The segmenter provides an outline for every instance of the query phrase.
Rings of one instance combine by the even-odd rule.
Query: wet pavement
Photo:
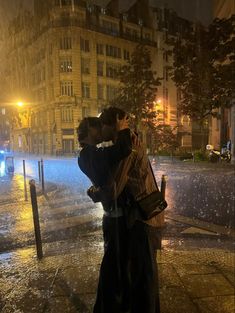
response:
[[[21,174],[21,158],[16,166],[17,174],[12,177],[6,176],[0,177],[0,309],[2,313],[38,312],[91,312],[95,297],[99,268],[103,252],[103,245],[101,228],[102,210],[100,204],[94,205],[87,197],[83,185],[87,186],[89,183],[84,177],[75,179],[70,187],[62,182],[61,173],[66,170],[65,176],[70,174],[69,183],[71,185],[71,166],[77,166],[75,159],[56,160],[58,165],[57,172],[59,183],[56,178],[49,182],[49,170],[47,170],[46,195],[42,195],[40,184],[37,184],[40,221],[42,233],[44,257],[40,262],[36,257],[30,200],[25,201],[23,179]],[[217,205],[212,194],[220,188],[225,199],[224,204],[232,203],[234,195],[232,182],[234,178],[232,166],[214,167],[207,165],[161,162],[155,169],[158,181],[163,173],[168,175],[167,196],[169,207],[166,212],[162,243],[162,248],[157,257],[159,272],[161,313],[181,312],[189,313],[197,312],[230,313],[234,312],[234,233],[233,224],[227,222],[233,219],[233,211],[228,212],[218,204],[220,214],[226,213],[221,223],[213,223],[216,219],[210,219]],[[26,163],[32,166],[32,171],[28,168],[29,178],[37,177],[37,158]],[[212,190],[209,183],[206,190],[201,187],[211,174]],[[45,167],[49,168],[52,161],[49,157],[45,162]],[[197,194],[189,188],[196,185]],[[201,214],[199,210],[208,211],[208,215]],[[200,209],[196,210],[197,203],[201,203]],[[219,180],[223,177],[223,187]],[[183,185],[187,190],[182,193]]]

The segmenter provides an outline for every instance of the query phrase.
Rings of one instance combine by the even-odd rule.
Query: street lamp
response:
[[[17,104],[17,106],[21,107],[25,104],[21,101],[18,101]]]

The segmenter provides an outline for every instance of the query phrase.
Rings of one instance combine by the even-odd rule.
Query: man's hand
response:
[[[131,133],[132,142],[133,146],[138,147],[141,145],[141,142],[139,137],[137,136],[139,135],[134,132]]]
[[[119,117],[117,114],[116,121],[116,127],[117,131],[121,131],[121,130],[129,128],[129,118],[126,114],[122,119],[119,119]]]

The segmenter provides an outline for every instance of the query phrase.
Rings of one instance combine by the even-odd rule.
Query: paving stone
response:
[[[174,264],[174,267],[177,272],[180,276],[186,275],[199,274],[213,274],[217,272],[217,270],[215,267],[207,265],[195,264]]]
[[[96,293],[92,293],[90,294],[81,294],[79,295],[81,300],[85,303],[86,307],[88,308],[87,313],[92,313],[96,298]]]
[[[195,301],[198,305],[200,309],[201,313],[234,313],[235,311],[235,297],[231,295],[232,296],[219,296],[208,298],[204,298],[195,300]]]
[[[50,299],[47,305],[47,309],[46,309],[45,313],[67,313],[65,312],[74,313],[78,313],[78,312],[75,305],[71,302],[69,298],[65,297],[54,297]]]
[[[158,264],[158,268],[159,282],[160,287],[167,286],[167,287],[172,286],[182,286],[182,284],[178,275],[176,271],[172,265],[170,264],[165,264],[161,263],[163,264]]]
[[[201,274],[203,275],[186,275],[181,276],[181,280],[182,279],[184,284],[188,291],[194,299],[195,298],[206,297],[224,295],[233,295],[234,293],[234,289],[230,283],[220,274],[211,274],[205,275]]]
[[[161,288],[160,291],[160,308],[162,313],[198,313],[197,306],[193,303],[185,292],[183,288],[175,287],[168,287],[166,288]]]
[[[99,271],[99,267],[91,266],[87,266],[86,268],[82,267],[78,269],[71,268],[64,271],[63,272],[61,277],[67,285],[74,293],[78,294],[91,293],[95,293],[97,289]]]
[[[222,272],[223,274],[234,287],[235,287],[235,269],[233,268],[229,268],[231,269],[222,269]]]
[[[8,301],[6,301],[6,305],[2,309],[1,313],[7,313],[20,312],[29,313],[27,312],[34,313],[32,312],[39,313],[43,313],[46,302],[46,298],[44,300],[41,294],[38,290],[30,290],[22,297],[21,298],[17,297],[12,298],[12,300]]]

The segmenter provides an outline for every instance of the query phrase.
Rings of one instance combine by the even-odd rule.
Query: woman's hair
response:
[[[98,117],[85,117],[80,123],[77,129],[77,133],[78,139],[80,145],[83,146],[83,141],[88,135],[89,129],[90,127],[95,128],[101,129],[101,122]]]
[[[112,126],[116,125],[117,117],[120,119],[123,119],[126,113],[123,110],[116,107],[111,107],[103,109],[102,113],[100,114],[99,118],[102,124],[110,126]]]

